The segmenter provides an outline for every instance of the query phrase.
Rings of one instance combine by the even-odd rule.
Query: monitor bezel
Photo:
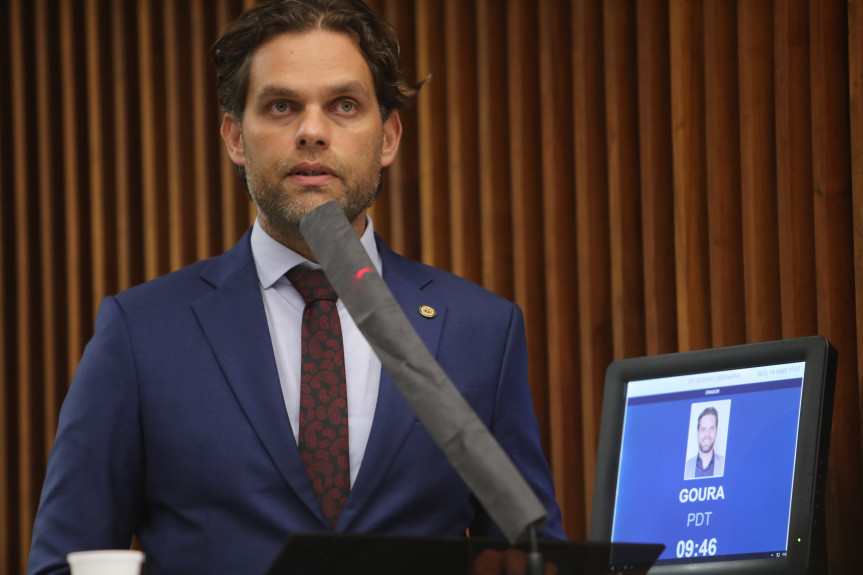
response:
[[[606,373],[589,535],[591,541],[610,541],[611,537],[626,400],[627,385],[631,381],[805,361],[795,468],[793,477],[787,557],[713,561],[692,563],[655,565],[651,570],[651,575],[739,575],[746,574],[769,575],[808,575],[817,571],[819,550],[823,540],[823,517],[824,491],[831,425],[836,366],[836,350],[823,336],[801,338],[619,360],[612,363]]]

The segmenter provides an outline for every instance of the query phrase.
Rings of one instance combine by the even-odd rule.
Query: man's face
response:
[[[702,416],[698,428],[698,436],[699,448],[702,453],[708,453],[713,449],[716,436],[717,424],[716,417],[712,414],[709,413]]]
[[[370,205],[378,189],[381,169],[394,161],[402,129],[397,112],[382,120],[371,73],[354,40],[347,35],[322,31],[280,34],[259,47],[250,62],[250,79],[243,122],[227,114],[223,119],[222,134],[233,162],[244,167],[250,194],[258,209],[261,222],[265,230],[279,240],[299,236],[299,222],[306,213],[329,200],[337,200],[359,233],[365,227],[365,211]]]

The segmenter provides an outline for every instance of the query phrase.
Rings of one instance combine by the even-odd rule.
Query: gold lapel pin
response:
[[[419,307],[419,311],[422,316],[430,319],[435,317],[437,313],[435,309],[428,305],[424,305]]]

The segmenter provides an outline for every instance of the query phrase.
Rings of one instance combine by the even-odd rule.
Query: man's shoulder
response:
[[[696,455],[686,460],[684,472],[684,479],[690,479],[694,478],[695,471],[696,467],[696,460],[698,457],[697,453]]]
[[[406,284],[413,284],[426,293],[443,295],[449,300],[461,302],[466,305],[479,304],[486,306],[499,306],[508,308],[514,305],[511,301],[469,280],[448,271],[420,262],[405,257],[395,252],[380,240],[379,243],[383,264],[384,278],[392,289],[394,283],[397,287]]]
[[[140,305],[153,309],[166,305],[184,305],[200,296],[210,292],[216,287],[249,266],[254,270],[254,263],[246,234],[235,246],[221,254],[194,262],[176,270],[124,290],[113,296],[123,307]]]

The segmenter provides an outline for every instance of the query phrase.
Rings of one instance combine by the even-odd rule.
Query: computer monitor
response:
[[[821,542],[825,470],[828,453],[837,352],[823,336],[615,361],[607,369],[590,528],[591,541],[664,543],[665,549],[650,572],[654,575],[770,574],[801,575],[816,572],[816,553]]]

